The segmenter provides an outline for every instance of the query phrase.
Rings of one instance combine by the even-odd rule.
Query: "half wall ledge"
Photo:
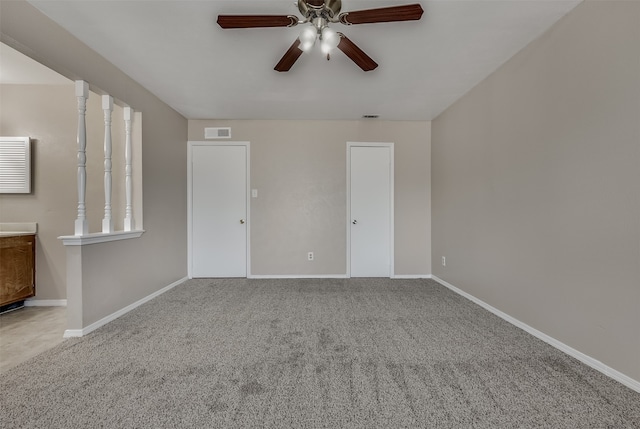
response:
[[[138,238],[146,231],[143,230],[136,230],[132,231],[120,231],[109,233],[92,233],[79,236],[71,235],[73,236],[61,236],[57,238],[63,241],[64,246],[80,246],[115,241]]]

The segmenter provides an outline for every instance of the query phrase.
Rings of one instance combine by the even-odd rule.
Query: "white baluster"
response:
[[[102,221],[102,233],[111,233],[114,229],[114,223],[112,217],[112,208],[111,204],[112,198],[112,143],[111,128],[113,105],[113,98],[108,95],[102,95],[102,106],[104,113],[105,134],[104,141],[104,184],[105,198],[104,217]]]
[[[132,129],[133,109],[129,107],[124,107],[125,135],[125,185],[126,201],[125,208],[124,231],[131,231],[135,230],[135,224],[133,216],[132,193],[133,189],[132,176]]]
[[[85,118],[86,112],[86,101],[89,95],[89,90],[88,83],[81,80],[75,81],[75,91],[78,102],[78,119],[77,142],[78,151],[77,154],[77,175],[78,201],[77,218],[75,221],[75,235],[80,236],[88,234],[88,225],[86,217],[86,207],[85,203],[86,189],[86,122]]]

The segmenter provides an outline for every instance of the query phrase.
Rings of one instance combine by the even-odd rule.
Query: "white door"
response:
[[[393,232],[392,223],[393,217],[392,158],[392,145],[376,146],[350,146],[350,217],[349,221],[350,243],[350,277],[390,277],[392,272],[392,254]]]
[[[192,223],[191,228],[191,277],[246,277],[247,273],[247,179],[248,147],[244,145],[192,145],[191,160],[192,183],[191,206]]]

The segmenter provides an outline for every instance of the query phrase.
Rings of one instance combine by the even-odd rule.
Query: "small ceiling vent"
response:
[[[214,127],[205,128],[205,139],[226,139],[231,138],[231,127],[220,127],[212,128]]]
[[[379,118],[379,115],[375,114],[366,114],[361,117],[364,119],[375,119]]]

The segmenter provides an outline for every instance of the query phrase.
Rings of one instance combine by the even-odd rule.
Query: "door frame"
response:
[[[347,270],[346,274],[347,278],[351,278],[351,147],[388,147],[390,151],[390,168],[389,172],[390,180],[390,208],[389,229],[390,245],[389,253],[390,257],[389,266],[389,275],[391,279],[395,276],[394,259],[394,214],[395,210],[394,203],[394,143],[380,142],[347,142],[347,162],[347,172],[346,176],[347,182],[347,187],[346,191],[347,201],[346,207],[347,209],[346,238],[347,261],[346,266]]]
[[[250,195],[250,142],[246,141],[228,142],[194,141],[188,141],[188,147],[187,172],[188,176],[187,187],[187,196],[188,220],[187,224],[188,230],[188,279],[193,278],[192,272],[193,240],[193,206],[193,197],[192,193],[193,189],[193,173],[192,169],[193,163],[193,146],[246,146],[246,246],[246,275],[248,279],[251,275],[251,261],[250,257],[251,253],[250,244],[250,215],[251,209],[250,204],[251,200]]]

